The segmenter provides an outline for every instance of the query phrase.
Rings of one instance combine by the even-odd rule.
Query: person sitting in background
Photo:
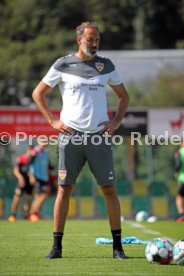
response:
[[[31,184],[35,186],[35,195],[34,200],[31,207],[29,219],[31,221],[36,221],[40,220],[40,218],[39,214],[42,206],[45,201],[49,196],[51,192],[51,188],[49,184],[49,165],[50,167],[49,160],[49,156],[48,151],[44,148],[47,146],[47,142],[39,141],[37,146],[33,149],[35,157],[30,167],[29,175]]]
[[[24,218],[28,218],[31,203],[32,199],[33,191],[34,186],[30,183],[28,172],[29,172],[29,167],[31,162],[32,162],[34,155],[33,150],[31,146],[28,146],[26,151],[25,153],[18,156],[16,160],[16,164],[13,170],[13,172],[18,181],[18,182],[13,198],[11,209],[11,214],[8,219],[11,223],[12,222],[16,221],[16,217],[18,208],[20,203],[21,198],[25,193],[25,201],[23,206],[23,210],[24,214],[23,213]]]
[[[181,144],[179,149],[174,153],[175,165],[175,175],[177,179],[178,185],[178,189],[176,197],[176,205],[179,217],[175,220],[178,222],[180,222],[184,221],[184,140]]]

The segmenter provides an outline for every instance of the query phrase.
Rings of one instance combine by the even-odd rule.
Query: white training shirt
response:
[[[106,85],[117,85],[122,83],[121,79],[113,64],[109,59],[96,55],[92,60],[88,61],[81,60],[73,54],[61,58],[56,61],[43,79],[46,84],[51,87],[59,86],[63,101],[63,105],[60,118],[65,124],[74,129],[82,132],[87,131],[92,133],[100,131],[104,126],[98,126],[100,122],[108,121],[106,90]]]

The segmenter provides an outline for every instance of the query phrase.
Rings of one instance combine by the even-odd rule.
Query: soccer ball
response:
[[[135,218],[137,222],[139,222],[146,221],[148,218],[148,212],[144,211],[140,211],[136,214],[136,218]]]
[[[179,242],[178,240],[174,246],[173,251],[173,259],[176,263],[180,265],[184,265],[184,240],[179,240]]]
[[[147,260],[151,263],[156,263],[165,265],[170,264],[173,258],[173,246],[170,241],[166,238],[164,238],[160,237],[162,238],[157,238],[152,240],[146,247],[145,254]]]
[[[150,216],[147,220],[147,222],[152,223],[156,222],[158,219],[156,216]]]

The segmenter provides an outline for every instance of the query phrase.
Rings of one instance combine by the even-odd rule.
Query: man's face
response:
[[[99,46],[100,37],[99,32],[95,29],[97,28],[90,27],[89,28],[85,28],[85,30],[82,36],[78,37],[77,41],[79,45],[80,50],[86,55],[89,57],[91,57],[95,56],[98,50]]]

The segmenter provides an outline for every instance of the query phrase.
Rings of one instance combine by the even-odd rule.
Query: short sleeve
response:
[[[119,73],[115,68],[110,74],[109,77],[108,84],[111,85],[118,85],[122,83],[122,80]]]
[[[49,70],[42,80],[45,83],[49,86],[51,87],[55,87],[57,84],[61,82],[61,72],[55,69],[54,66],[54,64]]]

